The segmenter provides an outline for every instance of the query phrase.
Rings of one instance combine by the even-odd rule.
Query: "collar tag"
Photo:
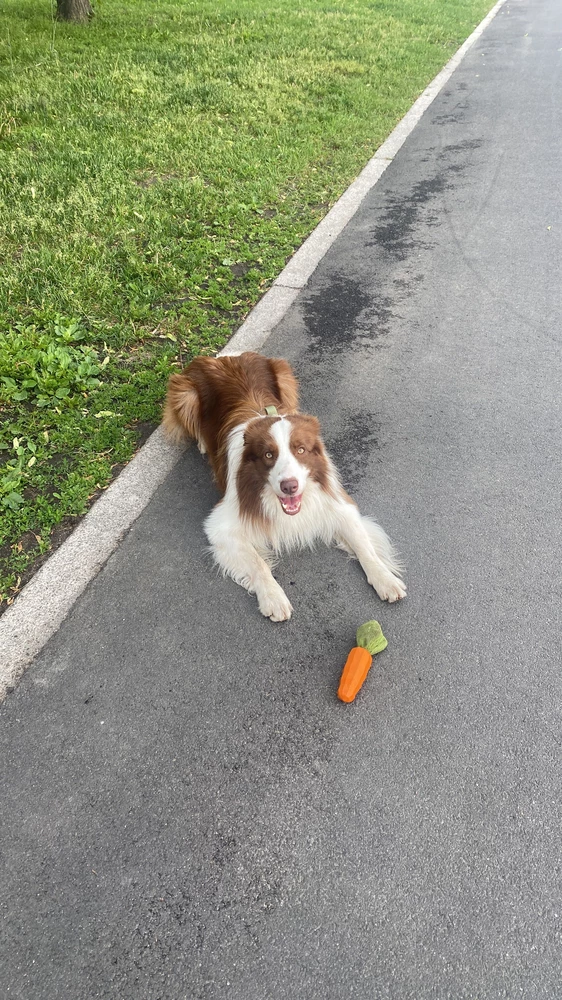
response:
[[[278,412],[276,406],[272,405],[265,407],[265,412],[267,416],[278,416]]]

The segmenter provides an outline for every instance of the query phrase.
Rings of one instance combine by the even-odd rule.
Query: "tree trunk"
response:
[[[80,23],[86,23],[93,14],[93,9],[90,0],[57,0],[57,15],[58,19]]]

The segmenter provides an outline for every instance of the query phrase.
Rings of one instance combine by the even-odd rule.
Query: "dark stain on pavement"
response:
[[[381,345],[380,338],[389,332],[394,315],[393,302],[389,296],[366,291],[361,283],[345,276],[335,276],[326,286],[313,295],[309,293],[302,301],[303,317],[310,338],[306,353],[307,359],[316,363],[348,351],[350,347],[370,348]]]
[[[381,253],[390,261],[404,263],[420,251],[432,249],[433,244],[427,233],[442,223],[443,212],[439,210],[439,197],[452,187],[456,179],[465,169],[474,153],[483,143],[478,137],[443,147],[440,156],[440,170],[434,176],[422,179],[412,186],[408,197],[387,191],[386,203],[377,214],[377,221],[365,246],[372,250],[373,276],[369,285],[346,274],[331,274],[313,295],[309,290],[303,295],[301,308],[309,339],[305,358],[315,364],[332,360],[352,348],[368,349],[385,347],[383,338],[390,333],[395,320],[399,319],[397,307],[408,291],[408,284],[420,277],[408,274],[406,283],[402,273],[400,283],[395,284],[391,294],[385,294],[377,283],[377,269],[383,271],[379,262]]]
[[[380,222],[375,227],[369,245],[384,251],[396,260],[405,261],[415,250],[432,248],[430,243],[415,236],[415,229],[421,209],[443,192],[448,185],[446,177],[441,173],[434,177],[423,180],[413,186],[410,198],[406,200],[396,197],[391,197]],[[436,216],[430,221],[430,225],[437,225],[440,219]]]
[[[344,415],[340,418],[338,434],[326,442],[329,451],[340,473],[344,486],[351,486],[363,478],[372,458],[372,452],[379,447],[380,424],[369,410],[361,409]]]
[[[442,214],[430,208],[440,195],[452,188],[454,181],[452,175],[457,175],[463,172],[468,164],[458,160],[463,154],[471,154],[483,144],[481,139],[468,139],[457,144],[445,146],[441,154],[442,168],[435,176],[421,180],[412,187],[409,198],[390,196],[379,223],[374,227],[373,236],[368,246],[385,251],[393,260],[406,261],[413,252],[432,249],[432,243],[416,234],[416,230],[423,217],[423,226],[418,227],[426,234],[428,229],[439,226],[442,220]],[[453,158],[458,158],[456,162],[448,162]]]
[[[303,304],[304,319],[311,341],[308,352],[313,354],[325,350],[345,350],[353,343],[355,336],[355,326],[363,311],[370,305],[371,299],[360,282],[342,275],[333,277],[329,283],[313,295],[309,293],[304,299]]]
[[[474,139],[467,139],[455,144],[449,144],[443,148],[443,154],[456,154],[465,152],[475,150],[481,147],[483,143],[483,139],[476,138]],[[464,168],[464,164],[460,164],[461,169]]]
[[[440,125],[459,124],[464,120],[465,116],[469,109],[469,101],[465,99],[459,101],[449,110],[441,114],[435,115],[432,119],[432,125]]]

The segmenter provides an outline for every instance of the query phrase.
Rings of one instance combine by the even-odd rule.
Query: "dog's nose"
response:
[[[280,481],[280,488],[282,493],[288,496],[292,496],[296,494],[298,489],[298,480],[295,478],[290,478]]]

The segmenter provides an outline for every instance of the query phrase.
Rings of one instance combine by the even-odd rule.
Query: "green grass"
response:
[[[50,0],[0,0],[0,516],[0,597],[5,608],[51,542],[57,525],[85,512],[92,497],[108,484],[116,468],[131,457],[147,427],[158,422],[167,376],[173,365],[219,349],[317,222],[355,176],[426,85],[491,6],[489,0],[280,0],[273,6],[263,0],[137,0],[133,3],[100,0],[92,24],[81,28],[54,22]]]

